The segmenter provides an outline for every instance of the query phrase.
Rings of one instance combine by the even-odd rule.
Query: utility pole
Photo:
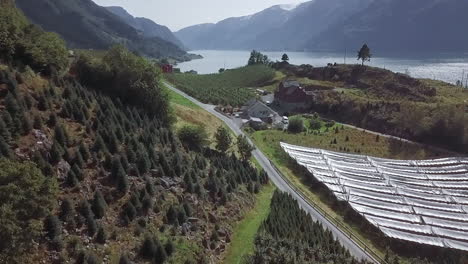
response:
[[[468,73],[465,80],[465,87],[468,88]]]
[[[462,88],[463,86],[465,74],[465,70],[463,69],[462,77],[461,82]]]
[[[345,46],[345,52],[344,59],[344,63],[346,66],[347,54],[347,49]]]

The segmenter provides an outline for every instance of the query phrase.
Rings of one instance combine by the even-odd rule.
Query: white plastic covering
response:
[[[468,232],[468,223],[464,223],[456,221],[446,220],[445,220],[438,218],[422,216],[423,220],[427,225],[438,227],[443,227],[450,228],[455,230],[459,230],[463,231]]]
[[[419,243],[468,251],[468,158],[459,157],[420,161],[412,160],[393,160],[308,148],[281,143],[282,148],[294,159],[300,164],[306,167],[317,180],[325,184],[335,195],[340,200],[349,202],[350,206],[389,237]]]
[[[422,244],[426,244],[435,246],[444,247],[445,245],[443,241],[443,239],[437,237],[420,235],[414,234],[408,232],[400,231],[393,229],[384,227],[380,227],[380,230],[385,234],[390,237],[397,239],[405,240],[413,242]]]
[[[433,235],[433,231],[431,226],[426,225],[422,224],[415,224],[398,221],[388,219],[379,217],[377,217],[366,215],[367,220],[374,225],[378,227],[385,227],[397,229],[401,231],[405,231],[414,233],[418,233],[426,235]]]

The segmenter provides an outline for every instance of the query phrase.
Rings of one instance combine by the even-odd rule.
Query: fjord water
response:
[[[399,53],[395,54],[375,55],[367,65],[389,69],[395,72],[408,73],[413,77],[418,78],[424,78],[440,80],[452,83],[462,79],[463,71],[467,79],[468,69],[468,53],[442,53],[438,54],[434,53],[406,54]],[[205,59],[195,60],[179,64],[178,66],[183,72],[187,71],[194,70],[201,74],[217,73],[220,68],[232,69],[246,65],[250,51],[199,50],[189,52],[202,55]],[[290,63],[295,65],[310,64],[316,67],[326,66],[329,63],[344,63],[345,57],[345,52],[340,53],[320,52],[261,52],[267,55],[273,61],[280,60],[283,53],[287,53],[290,59]],[[351,64],[359,63],[356,58],[357,52],[348,51],[347,56],[346,63]]]

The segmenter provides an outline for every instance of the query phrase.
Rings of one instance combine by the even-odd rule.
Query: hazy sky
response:
[[[171,30],[176,31],[184,27],[202,23],[217,22],[228,17],[248,15],[252,14],[274,5],[279,4],[293,4],[305,1],[297,0],[92,0],[102,6],[116,5],[124,7],[129,13],[135,16],[149,18],[160,24],[168,26]]]

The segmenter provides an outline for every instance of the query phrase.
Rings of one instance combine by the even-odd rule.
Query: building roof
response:
[[[252,117],[251,116],[250,121],[258,123],[263,123],[263,121],[259,118]]]
[[[283,87],[285,88],[296,87],[300,87],[300,83],[298,81],[294,80],[286,80],[282,82]]]

